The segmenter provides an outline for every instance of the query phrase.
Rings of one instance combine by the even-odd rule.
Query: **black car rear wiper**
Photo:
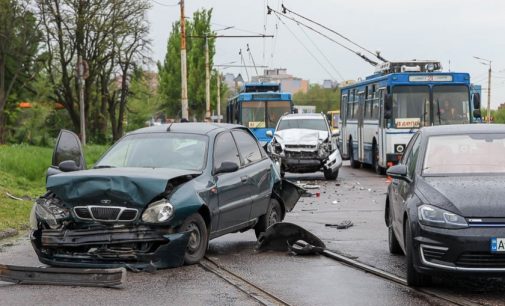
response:
[[[98,165],[92,168],[95,168],[93,169],[108,168],[114,168],[117,166],[107,165]]]

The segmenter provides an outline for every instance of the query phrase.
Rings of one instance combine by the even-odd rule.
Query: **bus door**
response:
[[[386,149],[385,127],[384,110],[384,98],[385,92],[384,88],[378,90],[379,108],[379,112],[378,117],[379,115],[378,138],[378,143],[377,143],[379,155],[379,165],[382,167],[386,167],[386,153],[385,155]]]
[[[348,95],[346,90],[346,94],[343,94],[341,100],[341,108],[340,106],[341,112],[340,111],[341,117],[341,119],[339,123],[339,129],[340,133],[339,138],[339,148],[342,155],[346,155],[347,150],[347,142],[348,136],[346,124],[348,115],[347,111],[348,107]],[[346,157],[349,158],[349,156]]]
[[[358,160],[360,161],[364,161],[365,157],[364,148],[364,107],[365,95],[364,91],[360,91],[362,92],[359,92],[358,107],[358,115],[357,113],[358,119],[357,127],[358,145]]]

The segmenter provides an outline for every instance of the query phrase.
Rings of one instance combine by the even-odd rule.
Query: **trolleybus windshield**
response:
[[[455,124],[465,124],[470,123],[469,98],[469,89],[465,86],[445,86],[439,85],[433,87],[434,118],[434,125]]]
[[[397,128],[418,128],[425,125],[429,125],[430,115],[430,109],[429,105],[430,97],[429,86],[395,86],[393,89],[393,114],[394,126]]]

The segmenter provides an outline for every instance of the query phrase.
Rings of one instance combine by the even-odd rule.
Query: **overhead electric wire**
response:
[[[337,35],[343,39],[365,51],[372,55],[378,59],[384,62],[388,61],[382,57],[379,52],[373,52],[362,46],[356,43],[340,33],[313,20],[309,18],[303,16],[289,9],[283,5],[282,6],[283,12],[289,12],[301,18],[317,25]]]
[[[296,35],[282,19],[281,20],[277,13],[274,12],[276,17],[279,19],[279,20],[293,36],[302,46],[314,59],[326,72],[332,79],[335,79],[333,75],[329,71],[319,60],[305,45]]]
[[[269,12],[274,12],[279,19],[281,18],[278,16],[281,16],[288,19],[309,29],[315,32],[333,42],[345,49],[355,54],[360,57],[371,65],[376,66],[378,65],[378,63],[370,59],[364,55],[359,52],[352,49],[346,46],[325,34],[317,30],[312,27],[307,25],[300,21],[288,16],[284,15],[277,11],[269,7],[268,6]]]
[[[319,52],[321,55],[327,62],[332,68],[339,77],[340,77],[341,81],[343,81],[345,80],[340,73],[329,59],[318,46],[314,42],[306,32],[301,26],[299,26],[302,31],[307,38]]]

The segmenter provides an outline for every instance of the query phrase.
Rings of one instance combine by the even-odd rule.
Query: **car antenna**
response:
[[[169,132],[170,132],[170,129],[173,123],[172,121],[169,126],[168,126],[166,131]]]

